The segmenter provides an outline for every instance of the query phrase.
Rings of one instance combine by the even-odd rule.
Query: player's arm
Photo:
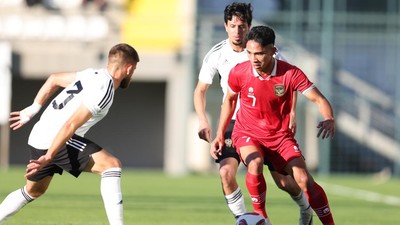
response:
[[[76,77],[76,72],[71,72],[73,73],[59,73],[51,74],[43,85],[40,89],[35,98],[34,101],[41,105],[44,105],[49,98],[60,88],[64,88],[74,81]]]
[[[221,154],[221,151],[224,144],[224,134],[234,113],[236,107],[238,95],[239,94],[235,93],[228,88],[226,97],[222,105],[220,115],[218,127],[216,135],[216,137],[212,143],[211,145],[210,154],[211,154],[213,158],[217,159],[217,154]]]
[[[70,139],[79,127],[80,127],[92,117],[92,114],[86,106],[82,104],[78,108],[69,119],[65,123],[57,134],[50,147],[45,155],[40,157],[38,160],[31,160],[27,166],[27,172],[25,177],[29,177],[35,174],[39,170],[48,164],[54,157],[58,152],[63,145]]]
[[[208,119],[207,120],[206,109],[206,93],[210,85],[201,81],[198,81],[197,85],[194,91],[194,107],[199,120],[199,127],[198,132],[199,138],[200,138],[208,142],[212,141],[211,140],[211,130]]]
[[[10,126],[13,130],[15,130],[21,127],[31,119],[35,115],[39,112],[41,108],[47,101],[59,88],[63,88],[74,81],[76,76],[75,72],[71,73],[58,73],[50,75],[40,89],[37,94],[32,105],[20,111],[15,111],[10,113],[10,117],[9,121],[12,122]]]
[[[334,137],[335,131],[335,127],[333,109],[328,101],[317,88],[313,88],[305,93],[305,95],[307,98],[318,106],[320,112],[324,119],[325,120],[318,123],[317,127],[319,130],[317,136],[318,137],[322,136],[321,137],[322,139],[331,137],[332,138]]]
[[[290,114],[289,128],[293,133],[294,135],[296,132],[297,124],[296,117],[296,113],[297,95],[297,91],[294,91],[293,94],[292,100],[292,104]]]

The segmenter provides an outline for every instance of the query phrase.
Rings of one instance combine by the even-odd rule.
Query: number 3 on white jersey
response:
[[[83,88],[81,83],[82,82],[78,81],[74,84],[74,87],[76,87],[76,89],[67,90],[66,93],[69,94],[70,94],[62,103],[58,104],[57,104],[55,99],[52,103],[53,108],[57,110],[62,109],[74,96],[74,94],[77,94],[82,91]]]

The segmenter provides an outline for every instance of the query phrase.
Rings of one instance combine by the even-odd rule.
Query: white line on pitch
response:
[[[317,182],[320,184],[324,187],[324,189],[334,193],[334,194],[359,199],[372,202],[378,202],[383,203],[389,205],[400,206],[400,197],[388,195],[384,195],[379,193],[353,188],[348,187],[334,184],[330,184],[321,182]]]

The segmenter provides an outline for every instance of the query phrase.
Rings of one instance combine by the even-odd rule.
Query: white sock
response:
[[[297,196],[291,196],[292,198],[300,208],[302,210],[307,210],[310,206],[310,205],[303,191],[301,190],[300,194]]]
[[[235,217],[236,218],[243,214],[247,212],[244,201],[244,198],[241,191],[240,187],[238,187],[234,192],[228,195],[225,195],[225,198],[229,208],[232,213]]]
[[[123,225],[123,210],[122,195],[120,183],[121,179],[121,168],[111,168],[104,171],[101,175],[101,193],[103,200],[106,212],[110,225]]]
[[[0,205],[0,225],[10,217],[15,214],[28,203],[34,200],[34,198],[27,193],[26,188],[25,186],[15,191],[10,193],[3,201]]]

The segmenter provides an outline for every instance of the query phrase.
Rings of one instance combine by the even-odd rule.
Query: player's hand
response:
[[[10,126],[11,129],[16,130],[18,129],[28,122],[40,111],[41,107],[42,106],[35,102],[30,106],[20,111],[15,111],[10,113],[10,116],[9,121],[12,122]]]
[[[211,142],[211,129],[208,123],[203,123],[205,124],[201,124],[199,127],[198,135],[200,139],[202,139],[209,143]]]
[[[18,129],[28,122],[31,118],[31,117],[27,115],[24,111],[14,111],[16,112],[11,112],[10,115],[9,121],[13,123],[10,124],[10,128],[14,130],[16,130]]]
[[[320,136],[322,139],[329,138],[333,138],[335,134],[335,124],[334,119],[330,119],[323,121],[319,122],[318,126],[317,127],[319,130],[317,135],[318,139]]]
[[[211,142],[210,154],[214,159],[218,159],[218,155],[221,155],[222,153],[222,148],[224,144],[223,139],[224,138],[221,138],[217,137],[217,139],[216,137],[212,143]]]
[[[52,159],[47,158],[46,155],[42,156],[36,160],[30,160],[28,166],[27,164],[25,178],[28,178],[34,175],[40,170],[48,164],[51,160]]]
[[[211,131],[210,129],[204,128],[205,129],[201,129],[198,133],[199,138],[204,140],[208,142],[208,144],[211,140]]]

